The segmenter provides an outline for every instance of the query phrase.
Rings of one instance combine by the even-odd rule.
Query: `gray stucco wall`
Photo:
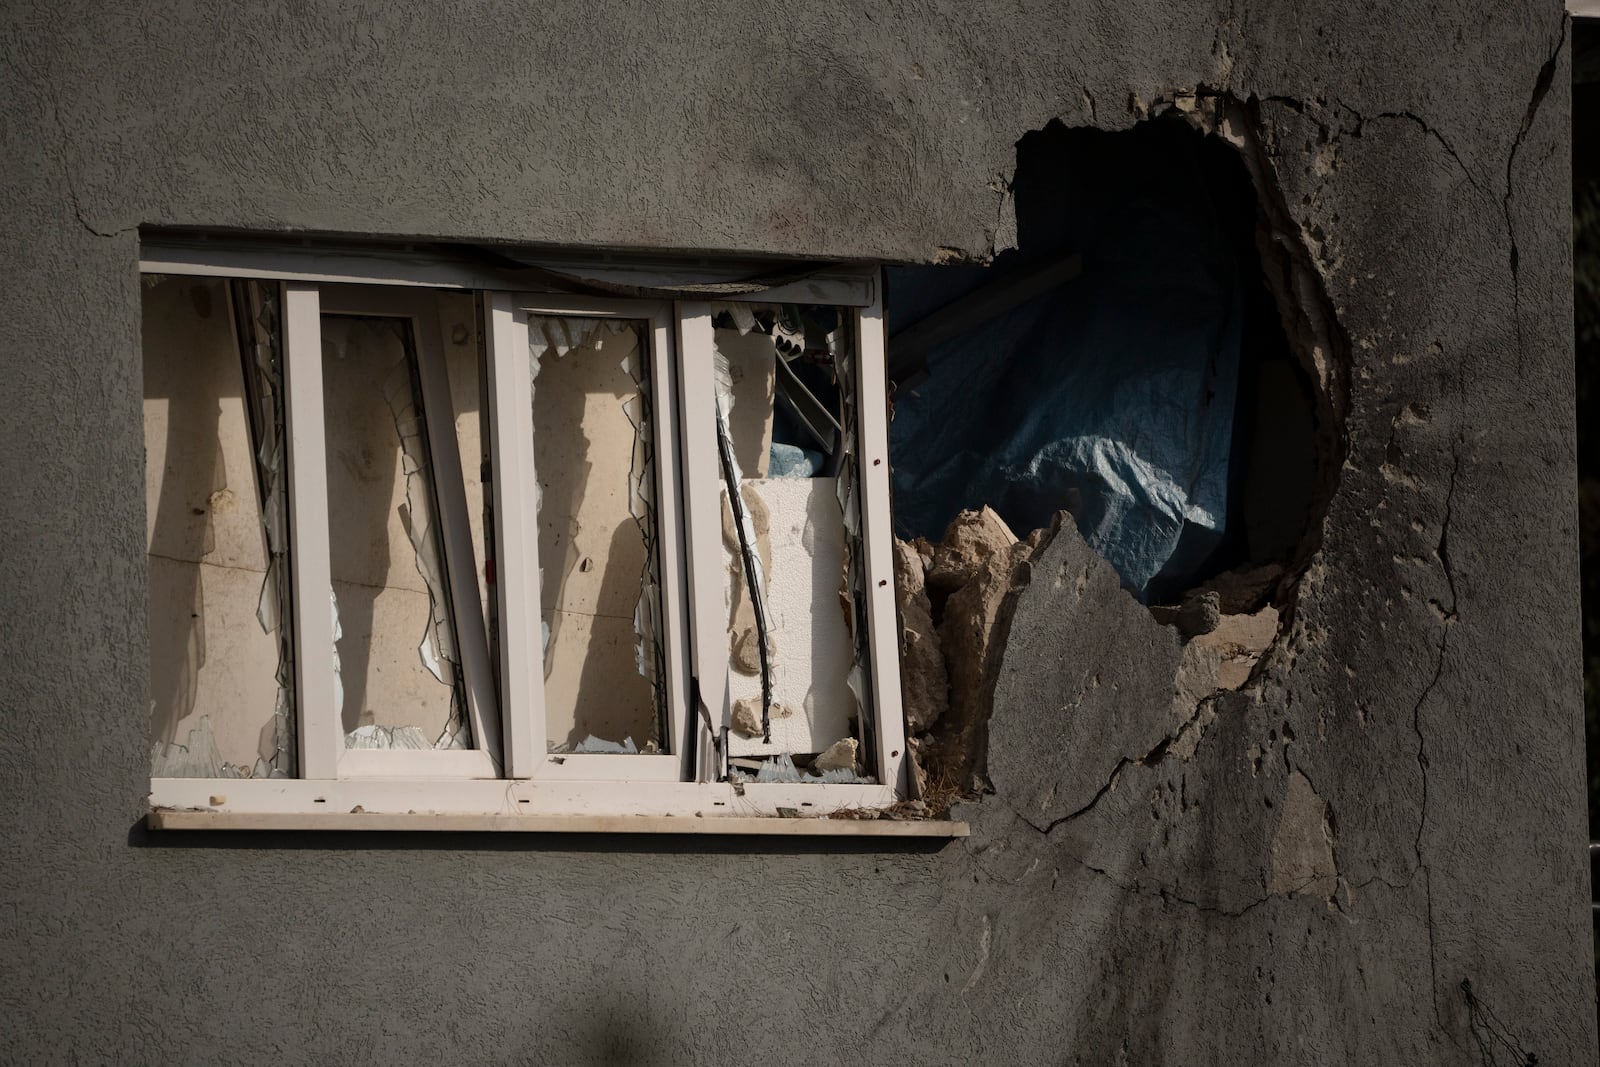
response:
[[[0,492],[7,528],[0,545],[0,792],[8,814],[0,872],[0,1007],[7,1059],[100,1062],[411,1060],[1208,1063],[1454,1063],[1483,1061],[1462,981],[1541,1064],[1596,1062],[1583,838],[1568,226],[1568,64],[1560,5],[1463,0],[1368,7],[1095,0],[1049,5],[722,3],[471,5],[285,3],[6,5],[0,87]],[[1289,640],[1254,693],[1225,702],[1191,759],[1133,766],[1083,817],[1055,824],[1017,813],[1050,776],[1106,782],[1130,748],[1047,767],[1016,738],[1061,731],[1053,708],[1010,705],[971,840],[936,849],[796,847],[788,843],[381,836],[157,838],[139,831],[148,760],[136,226],[165,224],[916,259],[990,247],[1016,138],[1052,119],[1126,127],[1138,101],[1200,84],[1260,99],[1261,128],[1292,214],[1322,241],[1326,285],[1352,343],[1349,456]],[[1340,885],[1333,899],[1272,888],[1272,841],[1297,773],[1328,808]],[[1022,610],[1072,631],[1037,582]],[[1160,800],[1181,775],[1182,809]]]

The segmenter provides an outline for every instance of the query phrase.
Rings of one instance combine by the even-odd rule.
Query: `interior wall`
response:
[[[0,502],[8,525],[0,560],[0,794],[10,812],[0,873],[0,1000],[14,1057],[43,1061],[402,1059],[612,1062],[775,1060],[1462,1063],[1504,1037],[1548,1064],[1596,1062],[1584,861],[1571,361],[1566,25],[1559,5],[1465,0],[1369,9],[1095,0],[1065,6],[768,4],[743,0],[634,9],[493,2],[468,10],[386,5],[9,5],[0,21],[0,397]],[[1052,120],[1126,129],[1179,89],[1230,93],[1238,124],[1349,338],[1348,454],[1282,645],[1259,686],[1219,702],[1190,759],[1156,761],[1129,733],[1075,762],[1070,783],[1100,801],[1074,821],[1043,820],[1024,801],[1049,791],[1043,743],[991,764],[997,793],[962,809],[974,836],[942,847],[411,835],[153,835],[143,832],[150,697],[137,227],[171,225],[922,261],[987,255],[1011,240],[1007,189],[1019,136]],[[1008,736],[1065,744],[1065,691],[1053,683],[1004,708]],[[1096,660],[1146,682],[1168,651],[1143,625],[1105,632]],[[1070,647],[1120,609],[1114,597],[1060,635]],[[1074,618],[1035,578],[1040,619]]]
[[[259,758],[272,758],[279,655],[278,635],[264,630],[256,619],[268,568],[253,447],[245,410],[243,375],[226,282],[170,277],[150,280],[141,293],[141,323],[149,639],[150,713],[153,774],[221,774],[220,764],[230,764],[248,775]]]

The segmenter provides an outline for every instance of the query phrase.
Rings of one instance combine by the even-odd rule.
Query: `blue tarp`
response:
[[[1029,221],[1046,218],[1051,257],[1075,250],[1083,256],[1083,275],[930,351],[927,376],[896,392],[891,437],[897,533],[938,539],[959,510],[989,504],[1021,535],[1048,524],[1054,512],[1072,505],[1085,540],[1114,565],[1135,595],[1146,597],[1160,576],[1179,577],[1198,568],[1221,540],[1228,509],[1229,471],[1243,314],[1243,283],[1236,239],[1225,212],[1208,194],[1194,150],[1152,158],[1151,142],[1113,144],[1122,135],[1098,134],[1103,146],[1092,174],[1062,175],[1054,203],[1043,204],[1033,186],[1018,192],[1020,251],[987,268],[898,268],[889,272],[891,332],[1008,270],[1024,269],[1044,256],[1028,240]]]

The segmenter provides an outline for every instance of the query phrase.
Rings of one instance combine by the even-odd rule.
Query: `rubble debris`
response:
[[[858,743],[855,738],[844,738],[832,744],[812,761],[812,770],[820,775],[832,771],[849,771],[853,777],[855,772]]]
[[[731,730],[742,737],[756,737],[762,734],[761,724],[755,701],[745,698],[735,702],[731,714]]]
[[[729,576],[732,583],[732,604],[729,628],[732,666],[741,673],[751,676],[759,676],[761,668],[756,612],[744,564],[741,541],[726,488],[721,499],[722,530],[724,546],[728,554]],[[741,485],[740,502],[753,529],[760,560],[760,575],[767,576],[772,573],[770,515],[766,500],[746,482]],[[769,630],[767,637],[769,657],[774,651],[772,635]]]
[[[761,736],[763,731],[760,716],[760,702],[754,698],[747,697],[734,701],[731,714],[731,730],[742,737],[751,738]],[[794,709],[779,701],[774,701],[770,707],[770,720],[780,720],[794,717]]]
[[[1219,611],[1224,615],[1250,614],[1276,598],[1279,586],[1286,574],[1286,568],[1277,562],[1257,565],[1247,565],[1221,574],[1197,586],[1189,595],[1214,591],[1217,595]]]
[[[1221,620],[1220,596],[1216,591],[1197,592],[1187,595],[1177,612],[1174,621],[1180,633],[1189,638],[1209,633],[1217,628]]]
[[[908,734],[921,734],[938,722],[948,706],[948,675],[924,582],[924,559],[913,544],[896,540],[894,546],[895,584],[900,630],[900,652],[902,696]]]
[[[975,578],[993,556],[1008,551],[1019,540],[997,512],[986,506],[976,511],[963,511],[952,521],[939,545],[934,548],[932,566],[928,569],[925,583],[931,599],[938,604]]]
[[[964,793],[982,792],[987,786],[983,773],[987,729],[1002,652],[1007,641],[1016,595],[1027,583],[1027,563],[1051,536],[1051,530],[1039,530],[1021,543],[992,510],[983,510],[959,514],[934,552],[934,562],[926,577],[930,591],[937,584],[950,592],[934,605],[939,617],[937,632],[948,676],[948,703],[919,760],[930,776]]]
[[[1216,650],[1221,659],[1216,684],[1219,689],[1237,690],[1245,684],[1254,668],[1278,634],[1279,611],[1269,604],[1253,614],[1222,615],[1213,631],[1194,638],[1192,645],[1209,647]]]

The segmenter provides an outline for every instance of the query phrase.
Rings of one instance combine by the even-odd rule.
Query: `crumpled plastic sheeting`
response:
[[[770,448],[768,478],[784,478],[804,479],[820,476],[825,464],[825,456],[820,452],[781,442],[773,442]]]
[[[1196,168],[1185,168],[1183,152],[1151,156],[1156,135],[1110,146],[1091,165],[1059,167],[1043,183],[1017,191],[1021,252],[999,258],[992,273],[976,268],[890,268],[892,328],[908,326],[961,294],[1030,260],[1029,225],[1054,246],[1048,254],[1082,253],[1083,275],[928,352],[928,377],[896,391],[891,440],[897,534],[938,540],[959,510],[989,504],[1019,533],[1048,525],[1054,512],[1075,503],[1077,524],[1090,545],[1117,568],[1126,586],[1146,598],[1164,573],[1180,579],[1201,565],[1221,539],[1228,507],[1228,477],[1241,342],[1244,276],[1230,239],[1219,235],[1219,209]],[[1019,145],[1019,182],[1028,163]]]

